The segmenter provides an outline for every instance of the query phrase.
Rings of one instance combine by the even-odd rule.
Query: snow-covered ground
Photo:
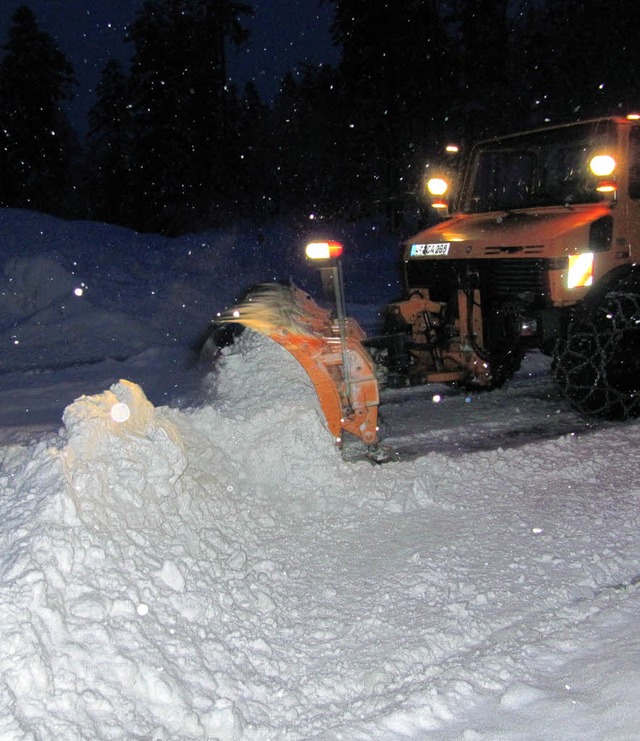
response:
[[[303,229],[239,230],[168,240],[96,224],[68,223],[28,212],[0,211],[0,709],[0,740],[146,739],[365,740],[435,739],[636,739],[640,737],[640,531],[640,424],[593,425],[577,418],[553,396],[542,358],[532,355],[515,381],[496,393],[473,396],[432,389],[387,391],[382,404],[385,434],[400,455],[390,463],[344,462],[325,428],[312,387],[296,361],[276,344],[247,331],[206,375],[196,362],[196,349],[210,319],[256,281],[293,278],[311,291],[315,277],[299,260]],[[350,310],[372,327],[383,302],[398,292],[391,241],[370,228],[361,234],[341,234],[353,248],[345,263]]]

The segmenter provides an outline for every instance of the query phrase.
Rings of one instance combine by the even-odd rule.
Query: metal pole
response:
[[[342,358],[346,397],[350,406],[351,402],[351,383],[347,343],[346,328],[346,311],[343,276],[341,263],[339,258],[335,258],[333,268],[334,290]]]

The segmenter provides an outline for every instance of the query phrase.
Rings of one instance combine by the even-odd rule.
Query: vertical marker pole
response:
[[[351,384],[349,363],[348,350],[346,336],[346,309],[342,268],[340,258],[335,258],[333,267],[334,289],[338,325],[342,357],[344,374],[346,396],[351,404]]]

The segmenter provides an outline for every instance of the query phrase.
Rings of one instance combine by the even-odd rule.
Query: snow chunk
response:
[[[156,574],[159,578],[163,582],[172,589],[178,592],[185,592],[185,580],[180,570],[173,561],[164,560],[162,567]]]
[[[66,408],[63,414],[63,421],[68,432],[71,445],[78,453],[81,449],[85,452],[96,449],[98,445],[106,441],[106,437],[114,435],[123,436],[129,435],[144,436],[152,432],[155,425],[153,405],[149,402],[139,386],[126,380],[122,380],[101,394],[90,396],[82,396]],[[175,430],[171,429],[171,436],[175,436]]]
[[[244,727],[242,714],[232,701],[225,698],[221,698],[216,701],[211,709],[200,717],[200,721],[208,738],[219,739],[225,739],[229,741],[238,741],[243,737]]]
[[[132,506],[142,508],[161,497],[175,495],[175,485],[187,466],[183,440],[176,427],[161,410],[156,410],[138,385],[121,379],[108,390],[93,396],[82,396],[66,408],[63,414],[67,443],[62,455],[65,472],[70,485],[71,496],[78,510],[102,511],[116,503],[120,514],[130,521]]]
[[[545,697],[545,692],[539,689],[520,682],[516,682],[500,697],[500,705],[511,710],[515,710],[540,701]]]
[[[150,440],[165,449],[171,448],[173,452],[171,467],[173,480],[183,472],[185,465],[183,442],[175,426],[167,419],[158,414],[146,397],[140,386],[125,380],[121,380],[102,394],[81,397],[65,409],[62,418],[68,434],[67,462],[80,458],[91,458],[105,453],[105,446],[109,453],[113,452],[113,446],[125,446],[137,440]]]

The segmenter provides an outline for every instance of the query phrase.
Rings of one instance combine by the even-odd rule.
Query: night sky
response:
[[[69,110],[74,125],[82,131],[86,125],[86,114],[93,101],[92,92],[99,80],[100,72],[112,56],[126,63],[132,46],[123,42],[125,28],[133,19],[143,0],[0,0],[0,45],[6,44],[11,17],[18,6],[26,5],[33,10],[40,28],[51,35],[72,63],[79,83],[77,98]],[[333,6],[316,0],[245,0],[256,9],[254,17],[243,21],[252,34],[243,50],[229,54],[229,74],[232,81],[242,87],[247,80],[254,80],[264,101],[271,102],[283,75],[304,60],[333,64],[337,63],[338,53],[332,44],[329,33]]]

